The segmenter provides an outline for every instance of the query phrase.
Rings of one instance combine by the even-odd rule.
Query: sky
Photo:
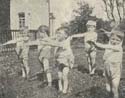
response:
[[[106,19],[106,14],[104,13],[104,9],[103,4],[101,0],[50,0],[51,2],[51,10],[54,14],[56,18],[54,24],[55,28],[59,27],[61,23],[62,24],[63,22],[67,22],[70,21],[73,17],[73,12],[72,14],[73,9],[77,9],[78,7],[77,2],[79,1],[83,1],[87,2],[90,6],[94,8],[92,16],[93,15],[95,15],[100,18]]]

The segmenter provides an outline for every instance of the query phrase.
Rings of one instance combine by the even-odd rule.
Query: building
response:
[[[34,32],[35,29],[36,31],[38,27],[43,24],[43,25],[47,25],[47,26],[49,25],[49,21],[48,21],[49,19],[48,14],[49,16],[48,8],[48,4],[47,0],[0,0],[0,43],[3,43],[11,39],[17,38],[16,37],[17,33],[18,34],[20,29],[25,26],[29,26],[27,27],[32,31],[32,37],[36,36],[33,34]]]
[[[13,29],[19,29],[24,26],[28,26],[30,30],[31,29],[37,29],[41,24],[48,25],[48,7],[47,0],[11,0],[10,5],[10,28]]]

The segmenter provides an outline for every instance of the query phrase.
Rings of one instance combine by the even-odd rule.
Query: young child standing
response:
[[[121,31],[117,29],[113,29],[115,30],[112,30],[112,33],[109,40],[109,44],[103,44],[95,42],[93,42],[94,45],[100,48],[105,49],[104,58],[103,56],[105,68],[106,86],[106,90],[111,93],[113,93],[111,94],[115,97],[113,98],[119,98],[118,90],[121,74],[122,65],[123,51],[122,44],[124,37],[124,32]]]
[[[48,85],[49,86],[53,85],[52,84],[52,78],[50,70],[50,66],[49,62],[50,64],[49,60],[51,55],[51,46],[45,45],[39,43],[38,47],[39,59],[40,62],[43,66],[43,70],[46,76]],[[42,39],[48,38],[48,36],[49,30],[47,26],[43,25],[41,25],[38,29],[38,39],[40,43]]]
[[[47,40],[49,41],[45,44],[48,44],[55,47],[58,47],[56,50],[55,54],[56,64],[58,68],[58,79],[59,77],[58,81],[59,91],[63,93],[64,94],[66,94],[68,90],[69,83],[68,82],[68,74],[71,68],[73,67],[74,63],[74,58],[72,50],[70,45],[70,41],[73,39],[70,37],[68,37],[67,30],[67,28],[65,27],[64,27],[57,29],[57,31],[56,36],[57,34],[56,39],[57,40]]]
[[[68,87],[68,74],[71,68],[73,67],[74,63],[74,58],[71,47],[70,42],[72,39],[71,37],[68,37],[67,32],[65,28],[61,28],[57,30],[58,35],[57,36],[59,42],[61,43],[62,47],[59,47],[56,52],[56,61],[58,68],[58,73],[59,81],[58,79],[59,90],[65,94],[67,93]]]
[[[74,38],[75,37],[84,37],[85,49],[86,54],[89,67],[89,71],[90,75],[93,75],[95,72],[96,67],[95,64],[96,54],[96,50],[95,46],[89,43],[88,42],[88,41],[92,41],[96,42],[97,38],[97,33],[95,32],[96,26],[96,22],[91,20],[89,20],[86,25],[87,27],[87,32],[80,34],[76,34],[71,36]]]
[[[24,27],[20,34],[19,38],[17,38],[21,40],[17,40],[16,45],[16,52],[18,56],[19,60],[20,59],[22,63],[22,77],[27,78],[29,74],[30,70],[28,62],[29,48],[28,44],[29,38],[29,32],[28,27]]]

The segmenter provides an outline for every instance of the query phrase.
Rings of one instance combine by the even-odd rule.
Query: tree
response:
[[[7,31],[10,30],[10,0],[0,0],[0,43],[3,43],[7,41],[5,40],[9,40],[11,36],[11,33]]]
[[[78,2],[78,7],[79,5],[78,9],[73,10],[73,12],[75,15],[74,14],[74,19],[70,21],[69,25],[70,31],[71,33],[75,33],[84,32],[86,31],[86,24],[89,19],[96,19],[96,18],[94,15],[93,17],[91,16],[93,9],[93,8],[89,6],[90,5],[84,2]]]
[[[113,20],[118,22],[119,24],[125,17],[125,0],[102,0],[104,4],[105,7],[105,11],[107,15],[107,17],[109,20]]]

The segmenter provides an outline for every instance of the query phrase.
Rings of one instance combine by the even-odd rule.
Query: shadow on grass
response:
[[[55,88],[58,90],[59,89],[58,86],[58,79],[54,79],[52,82],[52,84],[54,87]]]
[[[85,73],[89,74],[89,72],[88,68],[86,68],[82,65],[78,65],[77,70],[78,68],[78,71],[82,72],[84,74]],[[97,75],[101,77],[103,77],[103,70],[99,69],[96,69],[95,71],[95,75]]]
[[[108,93],[109,92],[107,92],[103,89],[100,87],[94,87],[96,86],[92,87],[84,91],[79,92],[74,95],[77,97],[83,98],[81,97],[88,98],[111,98]]]
[[[78,68],[78,71],[82,72],[84,74],[85,73],[89,74],[89,70],[82,65],[78,65],[77,70]]]

